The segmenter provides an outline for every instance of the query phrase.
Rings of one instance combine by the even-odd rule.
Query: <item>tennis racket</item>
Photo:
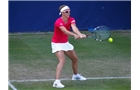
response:
[[[111,35],[109,28],[106,26],[99,26],[97,27],[90,32],[90,33],[85,36],[88,37],[95,39],[97,41],[101,41],[108,40],[108,39]]]

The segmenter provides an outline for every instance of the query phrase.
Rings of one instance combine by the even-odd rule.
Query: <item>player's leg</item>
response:
[[[65,55],[70,58],[72,62],[72,66],[73,72],[74,74],[78,74],[78,58],[74,50],[69,50],[71,51],[67,51],[66,50]]]
[[[70,51],[66,51],[65,54],[67,56],[71,59],[72,63],[72,65],[73,73],[74,73],[72,77],[72,80],[85,80],[87,79],[79,74],[78,73],[78,58],[74,50],[68,50]]]
[[[60,77],[63,67],[65,63],[65,56],[63,51],[59,51],[55,53],[56,57],[58,58],[59,62],[56,69],[56,79],[60,79]]]
[[[63,88],[64,86],[65,85],[61,84],[60,80],[60,76],[64,65],[65,63],[65,55],[63,51],[57,51],[55,54],[59,61],[59,62],[56,68],[56,80],[54,82],[53,87],[59,88]]]

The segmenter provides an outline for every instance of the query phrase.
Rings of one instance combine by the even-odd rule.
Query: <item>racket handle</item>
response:
[[[86,36],[87,37],[89,37],[88,33]]]

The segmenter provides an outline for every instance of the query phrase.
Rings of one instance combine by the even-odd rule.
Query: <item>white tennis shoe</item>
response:
[[[64,88],[65,86],[61,83],[60,79],[59,81],[54,81],[53,86],[53,87],[60,88]]]
[[[72,78],[72,80],[87,80],[87,79],[79,74],[75,75],[73,75]]]

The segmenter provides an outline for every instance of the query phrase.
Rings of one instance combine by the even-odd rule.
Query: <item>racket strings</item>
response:
[[[110,33],[109,28],[104,26],[99,26],[101,27],[98,27],[93,31],[92,36],[95,40],[100,41],[108,39],[110,37]]]

